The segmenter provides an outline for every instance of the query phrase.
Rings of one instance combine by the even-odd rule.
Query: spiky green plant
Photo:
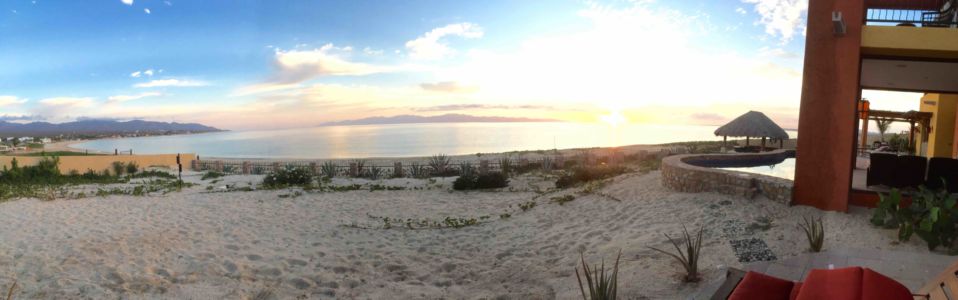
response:
[[[508,176],[512,171],[512,161],[510,157],[506,156],[499,159],[499,163],[500,167],[502,173]]]
[[[356,175],[360,177],[362,177],[364,174],[364,170],[366,162],[366,160],[358,159],[360,160],[352,160],[351,163],[354,163],[356,166],[358,171]]]
[[[337,168],[336,164],[331,161],[326,161],[321,165],[321,169],[320,170],[323,177],[327,178],[331,178],[335,177]]]
[[[689,232],[683,223],[683,229],[685,252],[680,246],[680,242],[674,239],[667,234],[663,234],[675,248],[678,253],[672,253],[653,247],[648,248],[663,253],[672,257],[681,263],[686,271],[686,275],[684,279],[687,282],[695,282],[699,281],[698,266],[703,236],[703,228],[700,226],[698,233],[693,237]]]
[[[803,217],[803,223],[798,224],[805,232],[809,243],[810,251],[813,252],[820,252],[822,248],[824,240],[824,225],[821,217]]]
[[[611,274],[607,273],[605,269],[604,258],[600,264],[602,265],[589,267],[584,260],[584,255],[580,252],[580,258],[582,270],[582,275],[578,267],[575,270],[581,293],[584,300],[603,300],[608,299],[613,300],[617,298],[617,278],[619,261],[621,256],[621,250],[616,258]],[[586,280],[586,284],[588,287],[588,293],[582,280],[583,276]]]
[[[434,155],[430,158],[428,163],[430,167],[433,170],[434,174],[443,174],[446,170],[450,163],[450,159],[447,155],[443,154],[437,154],[439,155]]]
[[[364,176],[365,177],[369,179],[374,179],[372,180],[378,179],[382,177],[385,171],[385,170],[380,167],[376,166],[371,166]]]
[[[410,166],[410,175],[414,178],[424,178],[428,176],[428,175],[424,166],[417,163],[412,163]]]
[[[125,164],[125,163],[117,161],[112,162],[113,174],[115,176],[121,176],[125,170],[126,169]]]
[[[471,176],[475,174],[475,170],[473,166],[467,162],[463,162],[459,164],[460,177],[461,176]]]

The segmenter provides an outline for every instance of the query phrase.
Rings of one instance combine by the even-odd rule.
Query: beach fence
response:
[[[581,165],[617,165],[632,161],[639,161],[649,159],[658,159],[682,151],[671,149],[665,149],[655,152],[641,150],[628,155],[620,151],[596,154],[591,151],[584,151],[571,155],[547,155],[530,158],[510,157],[507,162],[501,157],[482,158],[452,161],[444,166],[431,166],[428,159],[413,161],[406,159],[391,162],[380,160],[369,162],[362,160],[347,161],[343,160],[318,161],[314,160],[246,160],[226,159],[194,160],[190,168],[196,171],[214,171],[229,174],[269,174],[281,168],[300,168],[309,170],[312,174],[339,177],[371,177],[375,178],[396,177],[442,176],[456,176],[461,174],[465,168],[481,174],[489,172],[500,172],[507,167],[512,172],[522,173],[537,170],[551,170],[566,169]]]
[[[113,162],[121,162],[127,164],[131,162],[135,163],[142,168],[155,167],[167,168],[173,170],[178,170],[177,159],[178,154],[160,154],[156,155],[101,155],[79,156],[59,156],[59,167],[61,174],[68,174],[72,172],[83,173],[89,170],[99,172],[112,169]],[[50,159],[50,156],[0,156],[0,168],[10,168],[14,158],[20,166],[28,166],[37,165],[42,159]],[[185,163],[196,160],[196,154],[179,154],[181,160]]]

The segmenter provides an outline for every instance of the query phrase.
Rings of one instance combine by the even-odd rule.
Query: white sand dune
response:
[[[802,215],[824,215],[827,227],[826,243],[854,247],[928,251],[917,241],[893,246],[894,232],[870,227],[865,210],[850,214],[824,213],[808,207],[788,207],[760,199],[749,200],[721,195],[675,193],[661,186],[659,173],[629,174],[617,177],[596,194],[584,195],[563,205],[550,202],[549,197],[573,193],[581,189],[543,192],[551,185],[551,179],[534,174],[514,179],[509,189],[493,192],[451,192],[451,180],[392,179],[375,182],[387,186],[404,186],[415,190],[386,191],[310,192],[283,198],[295,191],[207,192],[208,182],[181,192],[160,196],[116,196],[47,201],[25,199],[0,203],[0,288],[18,280],[18,298],[72,298],[189,299],[251,298],[268,289],[276,299],[307,298],[408,299],[574,299],[580,297],[574,271],[581,250],[590,262],[611,261],[621,250],[620,293],[630,298],[674,299],[686,297],[709,283],[721,279],[721,266],[740,266],[722,228],[728,223],[750,224],[762,216],[772,219],[772,228],[749,235],[766,241],[779,259],[799,254],[807,247],[804,235],[796,226]],[[680,265],[646,247],[670,247],[661,233],[678,234],[684,221],[692,228],[702,225],[707,231],[701,264],[706,281],[695,284],[680,283]],[[487,218],[479,225],[460,228],[428,229],[382,228],[383,222],[370,216],[440,220],[446,217]],[[260,181],[259,176],[229,176],[215,186],[234,184],[241,186]],[[538,205],[524,212],[517,207],[534,199]],[[368,183],[364,180],[336,179],[333,184]],[[197,174],[186,179],[200,183]],[[498,217],[507,211],[511,218]]]

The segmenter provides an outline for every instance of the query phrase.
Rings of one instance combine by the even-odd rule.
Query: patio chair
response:
[[[916,298],[920,299],[937,300],[941,300],[954,299],[958,298],[958,274],[958,261],[947,268],[940,274],[918,290]]]
[[[928,163],[926,157],[916,156],[900,156],[897,158],[896,167],[893,173],[894,178],[891,186],[899,188],[916,188],[925,183],[926,173]]]
[[[867,171],[866,186],[883,185],[891,186],[894,180],[895,171],[897,163],[897,155],[886,153],[872,153],[870,156],[870,163]]]
[[[958,160],[949,158],[938,157],[934,157],[929,160],[927,180],[926,181],[925,186],[931,189],[937,190],[943,187],[942,184],[951,193],[958,191]]]
[[[795,300],[818,299],[834,299],[907,300],[916,297],[905,286],[892,279],[870,269],[858,267],[850,267],[830,270],[820,269],[813,269],[807,276],[803,282],[794,282],[755,272],[747,272],[731,269],[725,282],[711,298],[713,300],[771,299]],[[955,279],[954,273],[950,278]]]

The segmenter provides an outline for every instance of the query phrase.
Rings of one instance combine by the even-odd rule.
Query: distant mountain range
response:
[[[147,134],[170,133],[203,132],[222,131],[216,128],[194,123],[158,122],[138,120],[126,121],[104,120],[82,120],[56,124],[44,122],[35,122],[23,124],[0,121],[0,136],[6,137],[11,136],[45,136],[78,134],[91,135],[143,133]]]
[[[454,123],[477,122],[557,122],[560,120],[551,119],[529,118],[506,117],[490,116],[476,116],[461,114],[444,114],[435,116],[399,115],[386,117],[381,116],[350,120],[323,123],[319,126],[357,125],[392,124],[431,123]]]

